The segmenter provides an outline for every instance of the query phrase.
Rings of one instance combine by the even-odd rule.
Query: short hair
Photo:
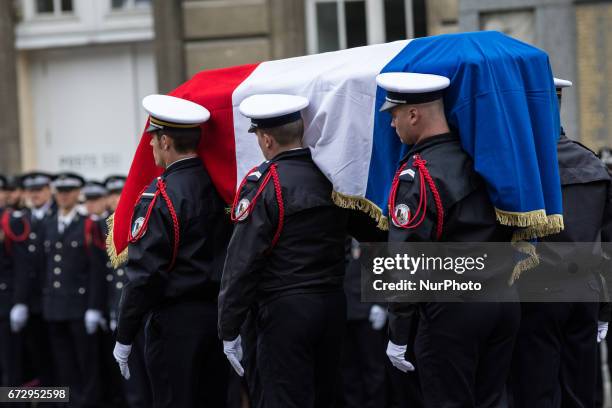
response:
[[[289,145],[297,141],[301,141],[303,137],[304,129],[304,123],[302,118],[298,119],[298,120],[282,125],[276,127],[268,128],[262,128],[261,131],[269,135],[276,140],[279,145],[284,146]]]
[[[172,128],[166,128],[158,130],[155,132],[158,139],[163,135],[170,137],[173,141],[173,146],[177,153],[186,153],[197,152],[201,135],[201,128],[199,127],[182,129]]]

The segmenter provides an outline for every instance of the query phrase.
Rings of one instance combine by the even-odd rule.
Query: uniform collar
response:
[[[170,164],[165,170],[163,174],[164,176],[177,171],[181,169],[192,167],[197,165],[197,164],[201,165],[201,160],[198,155],[193,157],[191,157],[180,159]]]
[[[420,142],[414,145],[410,148],[408,152],[401,161],[402,163],[406,161],[410,156],[423,151],[435,145],[443,143],[453,142],[459,140],[457,136],[451,132],[431,136]]]
[[[295,148],[279,153],[270,160],[270,162],[275,162],[281,160],[293,158],[304,157],[311,157],[310,148]]]
[[[40,207],[36,208],[32,208],[32,213],[34,217],[38,220],[41,220],[47,213],[51,208],[54,201],[50,200],[44,204]]]
[[[63,216],[59,210],[57,216],[58,224],[58,228],[60,232],[63,232],[65,227],[66,228],[70,225],[77,215],[78,213],[78,208],[76,205],[68,214],[64,215]]]

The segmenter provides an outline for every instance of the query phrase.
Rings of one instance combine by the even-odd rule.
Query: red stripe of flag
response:
[[[233,92],[254,70],[259,64],[246,65],[200,72],[169,94],[195,102],[207,108],[211,113],[210,121],[202,125],[202,136],[198,152],[219,194],[228,204],[232,201],[237,181],[232,96]],[[114,216],[113,241],[117,255],[127,248],[127,238],[133,210],[141,192],[156,177],[162,173],[162,169],[155,166],[149,135],[143,132],[133,160],[121,198]]]

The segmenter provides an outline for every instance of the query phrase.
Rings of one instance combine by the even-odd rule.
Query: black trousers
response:
[[[386,392],[387,388],[386,375],[386,357],[385,353],[386,343],[385,330],[373,330],[368,320],[353,320],[347,322],[342,362],[342,371],[344,408],[378,408],[386,406],[387,397]]]
[[[495,408],[500,407],[511,365],[512,351],[520,321],[520,304],[516,303],[470,302],[472,303],[424,303],[419,306],[419,321],[415,344],[416,368],[419,372],[424,404],[428,408]]]
[[[153,312],[148,319],[145,329],[145,360],[153,394],[153,408],[172,407],[190,408],[195,407],[222,408],[226,405],[229,365],[224,355],[222,344],[217,335],[217,303],[186,302],[163,307]]]
[[[245,376],[248,392],[249,408],[263,408],[261,379],[257,369],[257,324],[258,310],[254,306],[248,313],[244,323],[241,329],[241,334],[243,353],[243,358],[241,362],[245,370]]]
[[[22,361],[21,357],[22,355],[22,335],[11,332],[10,325],[10,321],[8,316],[4,316],[0,318],[0,386],[20,386],[23,380]]]
[[[53,361],[47,325],[40,314],[33,314],[29,316],[26,326],[23,331],[24,343],[24,349],[29,371],[27,380],[37,379],[41,386],[54,386],[55,377],[53,369]]]
[[[49,337],[57,375],[57,386],[70,386],[70,407],[96,407],[101,406],[102,397],[101,392],[100,363],[101,359],[100,352],[101,348],[100,339],[100,333],[87,335],[83,319],[64,321],[53,321],[47,322]]]
[[[332,407],[335,399],[335,385],[339,371],[346,315],[346,300],[343,291],[323,294],[295,294],[278,298],[259,307],[257,322],[257,369],[261,380],[263,405],[266,408],[323,408]]]
[[[513,408],[527,407],[549,408],[554,407],[594,407],[595,401],[597,370],[597,351],[598,345],[596,341],[598,309],[599,305],[595,303],[582,302],[580,303],[523,303],[521,327],[515,350],[511,382]]]

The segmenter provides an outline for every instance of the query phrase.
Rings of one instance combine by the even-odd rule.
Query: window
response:
[[[73,13],[73,0],[35,0],[35,11],[36,15],[43,16],[60,16],[64,14],[69,14]]]
[[[409,38],[412,36],[412,8],[413,0],[306,0],[306,20],[308,52],[312,54],[372,44]]]
[[[532,44],[536,41],[534,28],[535,26],[535,14],[533,10],[513,10],[511,11],[487,12],[480,14],[480,26],[481,30],[493,30],[500,31],[519,40]]]
[[[151,0],[112,0],[112,10],[124,10],[150,6]]]

